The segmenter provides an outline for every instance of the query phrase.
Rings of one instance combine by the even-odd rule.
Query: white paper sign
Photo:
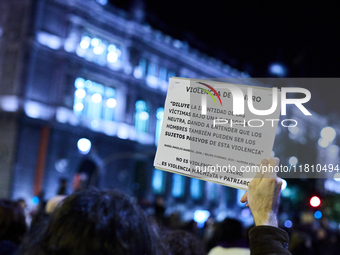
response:
[[[273,94],[272,88],[238,85],[200,80],[177,78],[171,78],[165,103],[163,123],[154,164],[155,168],[209,181],[241,189],[247,189],[249,183],[256,173],[256,169],[263,158],[269,158],[273,147],[280,111],[279,99],[275,102],[273,98],[279,98],[281,93]],[[248,98],[249,88],[251,88],[252,96],[250,100]],[[258,115],[259,111],[270,114]],[[237,112],[243,112],[243,114],[233,114]]]

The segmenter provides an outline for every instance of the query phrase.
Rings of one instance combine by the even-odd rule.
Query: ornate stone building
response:
[[[30,201],[33,196],[44,190],[46,199],[56,194],[60,177],[68,179],[68,193],[72,191],[72,181],[75,175],[84,179],[85,185],[95,185],[105,188],[117,188],[130,194],[152,200],[154,195],[162,195],[172,204],[191,206],[199,205],[207,208],[213,204],[218,205],[217,198],[224,197],[222,207],[229,203],[235,205],[236,190],[229,189],[230,196],[225,195],[227,188],[217,185],[154,170],[153,162],[159,130],[162,119],[168,79],[173,76],[188,77],[247,77],[247,73],[242,73],[190,47],[187,43],[172,38],[141,23],[102,1],[84,0],[16,0],[12,1],[1,1],[0,34],[0,84],[1,128],[0,155],[2,163],[0,196],[23,197]]]

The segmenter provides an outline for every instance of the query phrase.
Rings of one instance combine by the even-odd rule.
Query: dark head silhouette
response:
[[[24,213],[22,208],[16,203],[6,199],[0,199],[0,241],[8,241],[16,244],[20,244],[25,234],[26,230],[26,225]]]
[[[143,213],[140,209],[128,196],[117,191],[106,192],[95,189],[79,192],[72,195],[65,199],[61,206],[57,208],[47,226],[41,231],[41,235],[35,240],[28,240],[28,246],[22,254],[47,255],[77,255],[75,254],[90,255],[97,254],[104,255],[108,254],[123,255],[147,255],[160,254],[158,248],[159,244]]]

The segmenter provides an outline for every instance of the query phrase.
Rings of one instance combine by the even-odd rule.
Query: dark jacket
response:
[[[249,232],[249,243],[251,255],[275,255],[273,254],[292,255],[288,250],[289,237],[287,233],[283,230],[275,227],[269,226],[257,226],[252,228]]]
[[[11,255],[15,253],[18,247],[17,245],[9,241],[7,241],[1,240],[0,243],[0,254],[3,255]]]

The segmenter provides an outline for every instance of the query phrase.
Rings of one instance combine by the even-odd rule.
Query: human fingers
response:
[[[270,158],[267,170],[268,171],[264,172],[263,178],[276,178],[277,176],[277,174],[275,170],[275,167],[279,166],[279,162],[280,162],[279,158],[275,157],[276,158],[271,157],[273,158]],[[269,169],[270,168],[272,169]]]
[[[240,200],[240,202],[244,203],[247,202],[247,191],[242,197]]]
[[[263,177],[263,173],[262,168],[264,166],[268,166],[269,162],[267,159],[262,159],[261,164],[260,162],[259,169],[261,171],[258,171],[251,182],[252,185],[250,186],[257,186],[260,182]]]

